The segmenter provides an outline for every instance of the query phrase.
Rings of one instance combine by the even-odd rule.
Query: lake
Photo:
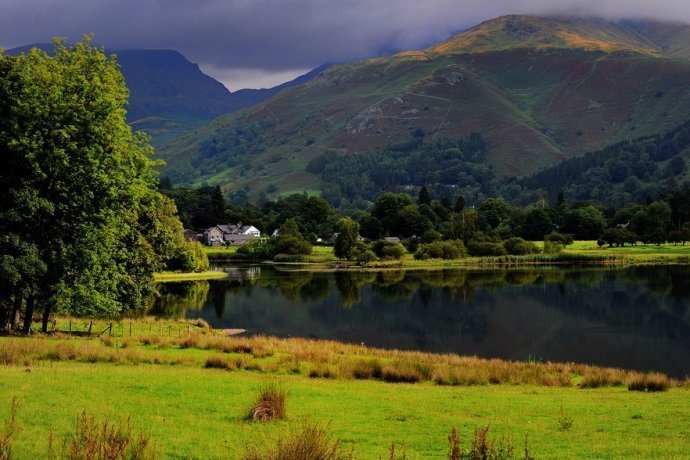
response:
[[[643,370],[662,371],[678,378],[690,374],[690,267],[682,266],[619,268],[550,268],[476,271],[458,270],[364,272],[328,273],[280,269],[269,265],[215,267],[229,272],[228,280],[163,284],[150,313],[168,317],[203,318],[215,328],[241,328],[252,334],[329,339],[377,347],[452,353],[515,360],[566,361]]]

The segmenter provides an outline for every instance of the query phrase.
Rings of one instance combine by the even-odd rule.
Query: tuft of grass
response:
[[[226,369],[230,369],[231,367],[229,361],[224,357],[220,355],[214,355],[207,357],[205,364],[205,368]]]
[[[16,397],[13,397],[10,405],[10,413],[3,427],[2,431],[0,431],[0,460],[9,460],[13,458],[12,440],[19,430],[16,420],[18,405]]]
[[[471,460],[491,460],[510,459],[514,458],[514,447],[511,441],[504,438],[494,439],[489,438],[490,427],[488,425],[485,427],[480,427],[474,430],[474,437],[469,451],[464,457]],[[526,446],[526,457],[528,456]]]
[[[350,371],[351,376],[356,379],[381,379],[383,375],[383,369],[379,360],[375,359],[357,359],[352,364]]]
[[[584,389],[591,388],[597,388],[609,386],[621,386],[625,384],[625,375],[621,372],[614,369],[600,368],[593,368],[583,377],[579,384],[579,387]]]
[[[557,427],[559,431],[563,432],[568,431],[572,428],[573,424],[573,420],[569,417],[567,415],[564,410],[562,403],[560,409],[560,413],[558,419]]]
[[[401,443],[399,447],[401,453],[398,455],[396,444],[392,442],[389,448],[389,460],[407,460],[407,451],[404,443]]]
[[[459,436],[455,427],[452,427],[450,435],[448,437],[449,447],[448,460],[461,460],[462,454],[462,450]]]
[[[262,387],[257,398],[250,411],[249,418],[255,421],[269,421],[277,419],[284,419],[286,415],[287,391],[281,383],[271,382]]]
[[[400,359],[384,366],[381,372],[381,380],[390,383],[415,383],[427,380],[431,377],[431,371],[429,366],[423,363],[418,363]]]
[[[665,375],[658,373],[647,373],[649,374],[638,375],[632,378],[628,382],[628,391],[635,391],[660,392],[668,390],[672,385],[671,380]]]
[[[300,430],[289,434],[285,437],[278,440],[275,446],[261,448],[255,445],[248,446],[242,458],[246,460],[349,460],[353,458],[353,452],[347,452],[343,449],[339,440],[332,440],[325,428],[316,424],[307,424]]]
[[[133,433],[131,419],[112,423],[106,420],[100,422],[84,411],[77,416],[73,433],[67,436],[62,446],[62,451],[58,453],[54,452],[54,442],[52,432],[48,441],[50,458],[64,458],[72,460],[96,460],[153,459],[157,457],[151,438],[146,432]]]

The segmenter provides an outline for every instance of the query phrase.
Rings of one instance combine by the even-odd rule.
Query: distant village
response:
[[[188,241],[197,241],[207,246],[237,246],[246,244],[253,241],[258,241],[262,239],[261,231],[255,227],[250,225],[244,225],[241,221],[238,224],[216,225],[207,229],[202,232],[190,229],[184,229],[184,238]],[[319,238],[313,243],[321,245],[333,245],[339,233],[335,233],[329,238]],[[387,237],[383,240],[397,244],[401,243],[401,239],[397,237]],[[277,237],[279,231],[276,229],[271,235],[271,237]],[[372,242],[368,239],[360,236],[359,239],[366,242]]]

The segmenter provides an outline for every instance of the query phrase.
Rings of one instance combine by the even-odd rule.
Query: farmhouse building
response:
[[[241,222],[236,225],[229,224],[227,225],[217,225],[206,230],[203,235],[203,243],[208,246],[227,245],[238,245],[245,244],[254,239],[260,238],[261,233],[256,227],[248,225],[242,225]]]

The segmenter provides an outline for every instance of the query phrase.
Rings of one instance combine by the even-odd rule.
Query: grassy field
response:
[[[610,248],[609,247],[599,248],[595,241],[577,241],[566,249],[566,253],[572,254],[595,255],[605,255],[614,256],[635,263],[690,263],[690,245],[681,245],[665,244],[658,246],[653,244]]]
[[[408,459],[447,458],[450,427],[457,427],[463,446],[468,449],[475,428],[489,426],[491,435],[512,440],[519,457],[526,437],[534,458],[683,458],[690,448],[690,389],[687,383],[616,370],[564,364],[517,363],[410,352],[394,352],[329,342],[289,339],[227,337],[185,322],[191,333],[136,334],[132,337],[77,338],[69,336],[25,338],[0,338],[0,421],[8,417],[10,399],[17,397],[19,431],[14,440],[14,451],[18,459],[44,457],[50,432],[60,441],[71,431],[77,414],[84,410],[102,419],[132,418],[134,428],[149,433],[162,458],[240,458],[248,443],[272,444],[278,436],[298,429],[308,422],[322,423],[347,449],[354,448],[355,458],[387,458],[390,443],[404,444]],[[245,420],[260,387],[276,380],[288,390],[286,420],[262,423]],[[647,377],[666,381],[668,389],[662,392],[627,391],[632,382]],[[444,382],[436,377],[451,370],[461,376],[484,376],[487,380]],[[422,375],[412,383],[393,383],[384,376]],[[145,331],[146,322],[135,324],[134,330]],[[584,389],[585,380],[598,388]],[[379,373],[370,371],[378,361]]]

